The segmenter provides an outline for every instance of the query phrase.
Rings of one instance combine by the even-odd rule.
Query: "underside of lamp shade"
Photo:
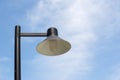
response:
[[[71,46],[70,43],[62,39],[57,36],[49,36],[49,37],[44,40],[44,41],[37,45],[37,51],[42,54],[44,55],[53,56],[54,56],[66,53],[69,49],[70,51]]]

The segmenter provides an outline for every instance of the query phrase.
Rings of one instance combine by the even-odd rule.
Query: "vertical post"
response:
[[[14,80],[21,80],[21,59],[20,55],[21,57],[20,52],[20,34],[21,30],[20,26],[16,25],[18,26],[15,26],[15,50],[14,63],[15,64],[14,67]]]

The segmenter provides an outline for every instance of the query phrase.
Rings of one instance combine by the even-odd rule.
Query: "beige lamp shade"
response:
[[[50,37],[46,37],[48,38],[44,40],[44,41],[37,45],[37,48],[36,48],[38,52],[44,55],[53,56],[54,56],[66,53],[69,49],[70,51],[71,46],[70,43],[62,39],[57,36],[48,36]]]

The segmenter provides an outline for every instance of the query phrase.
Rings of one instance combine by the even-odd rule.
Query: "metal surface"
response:
[[[17,25],[15,28],[15,51],[14,64],[15,62],[14,69],[14,80],[21,80],[21,61],[20,48],[20,26]]]
[[[48,29],[47,32],[47,36],[58,36],[58,32],[56,28],[52,27]]]
[[[21,33],[20,36],[23,37],[46,37],[47,35],[47,33]]]

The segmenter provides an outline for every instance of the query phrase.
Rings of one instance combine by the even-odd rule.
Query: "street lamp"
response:
[[[40,53],[44,55],[50,56],[54,56],[59,55],[65,53],[70,50],[71,46],[70,43],[64,40],[59,37],[58,36],[58,32],[56,28],[52,27],[47,30],[47,33],[21,33],[21,27],[18,25],[16,25],[15,28],[15,57],[14,62],[15,60],[14,64],[15,62],[14,71],[14,77],[15,75],[14,79],[17,80],[21,80],[21,56],[20,52],[21,54],[21,48],[20,50],[21,46],[21,37],[47,37],[46,39],[37,45],[36,50]]]

